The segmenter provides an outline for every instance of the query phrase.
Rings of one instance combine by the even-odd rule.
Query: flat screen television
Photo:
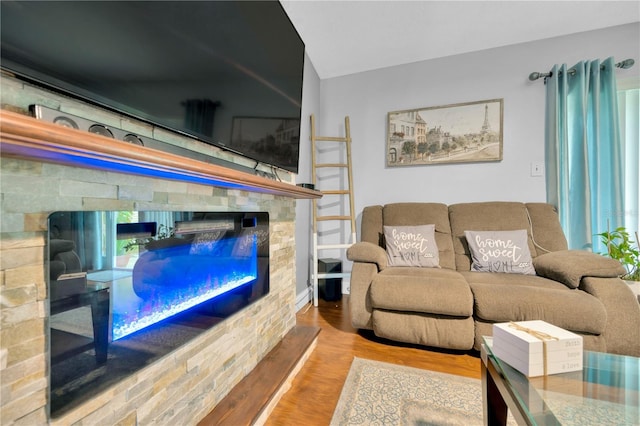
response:
[[[17,76],[97,105],[241,154],[254,160],[297,173],[304,56],[304,44],[278,1],[1,1],[1,67]]]

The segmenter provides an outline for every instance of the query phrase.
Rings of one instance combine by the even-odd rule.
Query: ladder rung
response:
[[[323,163],[319,164],[316,164],[315,168],[327,168],[332,167],[330,168],[337,167],[348,167],[348,164],[342,163]]]
[[[319,273],[317,276],[318,279],[333,278],[349,278],[351,274],[349,273],[351,272],[345,272],[343,273]]]
[[[351,217],[349,216],[324,216],[320,217],[317,217],[316,220],[319,221],[341,220],[351,220]]]
[[[348,190],[319,190],[325,195],[339,195],[350,194],[350,191]]]
[[[344,137],[330,137],[320,136],[316,136],[314,139],[317,141],[324,141],[341,142],[345,142],[349,141],[349,139]]]
[[[317,247],[315,247],[319,250],[326,249],[343,249],[351,247],[353,245],[352,244],[345,244],[331,244],[317,245]]]

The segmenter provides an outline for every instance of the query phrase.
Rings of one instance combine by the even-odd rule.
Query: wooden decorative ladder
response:
[[[345,116],[345,137],[329,137],[316,135],[315,117],[311,114],[312,172],[312,181],[316,190],[320,191],[325,196],[337,197],[344,206],[344,197],[348,197],[348,215],[335,215],[319,216],[318,211],[318,203],[316,199],[313,200],[313,252],[311,270],[313,290],[313,305],[318,306],[318,279],[349,278],[350,272],[318,273],[319,252],[325,250],[346,249],[356,242],[356,233],[354,207],[353,181],[351,161],[351,142],[349,117]],[[340,223],[349,221],[351,234],[350,242],[341,242],[337,244],[319,244],[318,222],[333,222]],[[317,169],[326,169],[347,170],[347,189],[337,188],[326,189],[318,188]],[[346,162],[332,163],[318,163],[318,142],[339,143],[346,151]]]

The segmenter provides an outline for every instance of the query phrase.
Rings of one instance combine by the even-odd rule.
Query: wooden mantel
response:
[[[96,169],[206,184],[214,186],[282,196],[299,199],[313,199],[323,197],[321,192],[231,169],[165,152],[112,139],[99,135],[37,120],[31,117],[9,111],[3,110],[0,113],[0,154],[4,157],[13,157],[68,165],[76,167]]]

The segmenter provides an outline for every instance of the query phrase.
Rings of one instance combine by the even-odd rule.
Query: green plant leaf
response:
[[[625,268],[627,273],[620,278],[627,280],[640,281],[640,250],[635,246],[629,234],[624,227],[619,227],[612,231],[602,232],[595,235],[600,237],[601,242],[607,247],[607,252],[601,254],[619,261]]]

